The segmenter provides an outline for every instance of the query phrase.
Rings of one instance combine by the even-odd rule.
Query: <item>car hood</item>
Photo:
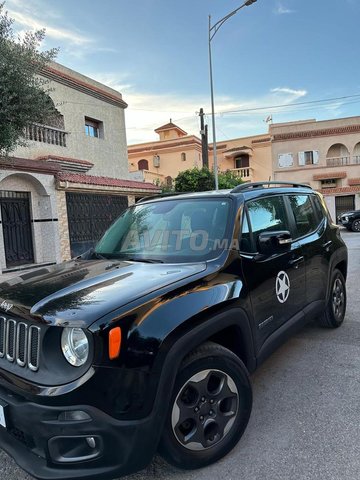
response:
[[[152,264],[128,261],[90,260],[73,260],[48,268],[42,268],[9,280],[0,284],[0,311],[9,315],[14,315],[44,323],[59,325],[75,325],[86,327],[107,313],[161,288],[202,272],[206,269],[206,263],[186,264]]]
[[[356,211],[356,210],[354,211],[349,211],[341,214],[341,217],[347,216],[355,214],[360,213],[360,211]]]

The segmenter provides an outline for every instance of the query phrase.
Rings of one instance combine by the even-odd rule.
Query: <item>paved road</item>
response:
[[[207,480],[211,479],[244,480],[315,480],[358,480],[360,476],[360,318],[360,234],[343,232],[343,236],[349,248],[348,307],[346,322],[341,328],[335,331],[324,330],[312,325],[307,327],[289,341],[267,360],[253,376],[254,398],[253,410],[249,425],[240,443],[226,458],[211,467],[198,471],[180,471],[168,466],[160,459],[156,459],[147,470],[125,478],[124,480]],[[23,473],[7,455],[0,451],[0,478],[10,480],[33,480]]]

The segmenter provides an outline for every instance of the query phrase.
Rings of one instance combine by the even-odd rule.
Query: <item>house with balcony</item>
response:
[[[104,231],[123,210],[138,198],[159,192],[158,188],[152,183],[129,180],[124,111],[127,106],[120,93],[96,81],[57,63],[52,63],[41,73],[49,82],[51,100],[55,112],[44,125],[34,123],[28,126],[23,134],[28,144],[18,147],[7,159],[0,159],[0,273],[33,267],[43,267],[80,254],[95,244]]]
[[[343,212],[360,208],[360,116],[320,121],[314,119],[270,125],[269,130],[271,141],[273,171],[274,179],[284,181],[289,180],[308,184],[323,193],[333,219],[337,218]]]
[[[220,171],[225,171],[230,170],[245,182],[253,182],[269,180],[272,174],[271,147],[270,136],[267,134],[244,137],[217,142],[217,153],[218,167]],[[213,145],[209,144],[209,164],[213,166]]]
[[[133,180],[153,182],[157,184],[166,184],[171,186],[177,175],[182,171],[196,167],[202,168],[202,151],[200,138],[194,135],[190,135],[171,121],[155,130],[159,136],[159,140],[145,143],[130,145],[128,147],[129,168],[130,176]],[[218,167],[220,171],[231,170],[245,182],[267,180],[271,177],[272,170],[270,137],[266,134],[256,136],[239,138],[225,141],[217,142],[217,151]],[[209,168],[213,168],[213,145],[209,143]]]

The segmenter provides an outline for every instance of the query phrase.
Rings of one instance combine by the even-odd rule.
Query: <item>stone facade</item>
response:
[[[27,146],[17,148],[10,158],[0,160],[0,273],[56,263],[71,258],[72,250],[70,231],[75,229],[69,220],[69,194],[76,192],[82,193],[83,209],[89,212],[86,218],[79,218],[80,229],[87,222],[98,235],[101,230],[91,216],[96,210],[102,228],[112,221],[117,211],[135,202],[136,198],[154,194],[160,191],[153,183],[129,181],[124,112],[126,105],[120,93],[54,62],[42,73],[49,81],[50,95],[58,113],[45,125],[32,124],[26,129]],[[78,238],[86,233],[90,243],[96,241],[88,227],[86,232],[80,232]],[[100,206],[101,203],[118,206],[110,212]]]
[[[16,157],[36,159],[45,156],[57,156],[89,161],[94,165],[90,174],[119,178],[128,178],[126,137],[124,111],[127,105],[123,100],[120,93],[61,65],[54,63],[44,72],[44,76],[49,80],[50,94],[56,108],[64,119],[64,129],[66,137],[66,145],[37,141],[29,141],[29,145],[25,147],[20,147],[12,153]],[[86,135],[85,122],[86,118],[96,120],[99,124],[99,137]]]

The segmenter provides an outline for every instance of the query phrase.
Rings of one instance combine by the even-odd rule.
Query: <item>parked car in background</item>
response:
[[[341,224],[349,230],[352,231],[356,232],[360,232],[360,210],[354,210],[356,211],[351,211],[343,213],[339,218],[339,223]]]

